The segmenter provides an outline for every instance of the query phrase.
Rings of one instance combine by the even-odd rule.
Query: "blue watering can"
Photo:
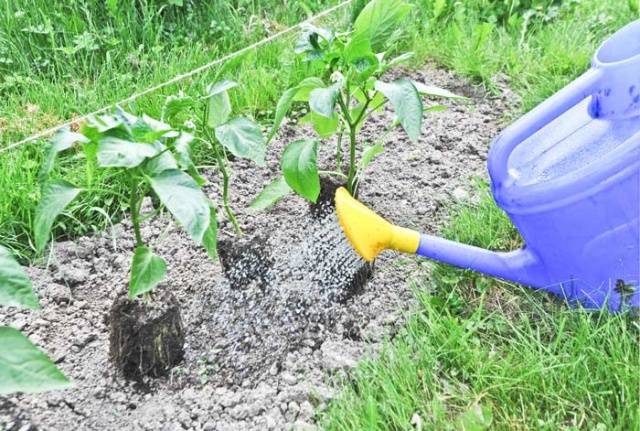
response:
[[[488,166],[494,199],[507,214],[520,233],[526,245],[520,250],[509,252],[494,252],[402,228],[388,222],[351,197],[344,188],[336,192],[336,208],[341,226],[351,243],[363,258],[370,261],[384,249],[393,249],[422,256],[551,292],[574,304],[578,303],[587,308],[607,307],[612,311],[640,306],[640,77],[640,20],[620,30],[604,43],[595,54],[590,70],[503,131],[490,147]]]

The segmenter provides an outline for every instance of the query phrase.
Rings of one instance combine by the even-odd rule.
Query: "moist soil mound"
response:
[[[429,262],[388,252],[377,258],[374,275],[349,247],[331,210],[323,217],[310,217],[308,203],[293,195],[264,214],[248,210],[249,203],[264,186],[279,174],[279,156],[290,140],[314,136],[311,129],[286,127],[271,145],[264,169],[241,159],[232,162],[232,202],[250,247],[242,247],[259,266],[258,270],[236,268],[246,257],[221,244],[221,257],[227,273],[177,226],[162,217],[147,221],[142,234],[168,262],[167,283],[158,288],[172,293],[180,306],[185,334],[184,359],[163,378],[144,378],[144,386],[128,380],[109,362],[109,309],[120,293],[112,287],[126,285],[134,240],[128,220],[101,235],[54,244],[48,266],[27,268],[44,309],[31,311],[2,308],[0,323],[17,327],[46,352],[75,383],[69,390],[0,398],[0,429],[85,430],[123,429],[166,430],[239,430],[310,429],[315,419],[335,394],[332,378],[345,376],[363,354],[373,354],[398,331],[415,302],[408,284],[428,289]],[[383,135],[385,151],[372,162],[359,188],[360,199],[394,222],[434,234],[446,216],[445,205],[472,190],[471,177],[485,176],[486,151],[511,97],[507,90],[502,97],[490,97],[446,71],[430,67],[410,74],[412,79],[450,89],[471,99],[466,102],[446,102],[448,111],[427,114],[421,141],[413,145],[400,129],[385,136],[383,129],[394,120],[390,110],[376,115],[363,130],[364,144],[374,143]],[[319,163],[322,169],[333,170],[334,141],[320,148]],[[220,235],[235,242],[231,224],[220,219]],[[229,267],[243,275],[235,289]],[[205,189],[215,201],[220,201],[217,187]],[[213,183],[218,181],[214,172],[204,172]]]
[[[335,203],[334,199],[336,190],[340,187],[345,186],[345,182],[329,176],[322,176],[320,179],[320,193],[316,203],[310,203],[310,213],[315,218],[323,218],[335,208]]]

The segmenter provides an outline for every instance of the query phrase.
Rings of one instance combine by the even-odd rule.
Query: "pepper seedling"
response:
[[[79,133],[67,129],[59,131],[51,141],[40,171],[41,199],[36,211],[33,228],[36,249],[39,253],[43,251],[50,237],[54,221],[79,194],[92,190],[95,169],[108,169],[112,181],[119,181],[128,186],[119,198],[127,201],[135,238],[135,247],[131,267],[128,293],[131,299],[143,294],[147,295],[166,277],[166,263],[161,257],[155,254],[142,237],[141,226],[141,208],[144,197],[156,195],[161,204],[156,212],[165,207],[196,243],[203,246],[211,258],[216,258],[217,230],[216,209],[201,189],[203,181],[191,158],[191,146],[195,137],[188,133],[175,130],[167,124],[145,115],[137,117],[118,108],[113,114],[92,117],[81,126]],[[85,160],[86,186],[82,188],[61,179],[51,178],[58,153],[78,148]]]
[[[168,98],[163,109],[163,117],[170,121],[184,116],[188,112],[188,117],[197,119],[196,123],[191,122],[191,126],[197,128],[197,139],[206,145],[212,152],[222,184],[222,201],[224,210],[236,233],[241,234],[241,229],[230,203],[230,191],[231,169],[229,165],[229,154],[235,157],[251,160],[259,166],[265,166],[266,146],[266,140],[259,124],[249,118],[240,116],[232,116],[233,111],[229,91],[239,85],[235,81],[223,80],[207,86],[204,95],[198,100],[179,95]]]
[[[336,137],[335,159],[336,171],[320,172],[317,165],[319,142],[315,139],[304,139],[291,142],[285,149],[281,157],[282,178],[278,178],[268,185],[254,201],[252,207],[258,209],[266,208],[292,191],[315,203],[320,193],[320,174],[336,175],[344,179],[348,190],[355,196],[364,170],[384,149],[380,141],[362,148],[361,158],[357,160],[360,130],[373,113],[382,110],[389,102],[398,119],[388,126],[387,131],[399,123],[412,142],[416,143],[420,137],[424,112],[445,109],[441,104],[425,109],[421,95],[452,98],[458,97],[449,91],[417,82],[407,78],[385,81],[383,77],[390,69],[412,58],[414,53],[407,53],[387,60],[385,51],[400,35],[400,25],[411,11],[412,6],[400,0],[373,0],[364,7],[354,22],[352,31],[338,34],[333,30],[307,25],[299,38],[295,48],[296,53],[304,56],[306,61],[321,63],[323,72],[321,76],[308,77],[283,93],[277,105],[269,140],[274,137],[294,102],[308,103],[309,113],[300,121],[310,123],[321,141]],[[343,171],[343,137],[348,139],[347,172]]]

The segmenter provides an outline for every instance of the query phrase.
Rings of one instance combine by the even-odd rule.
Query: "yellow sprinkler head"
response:
[[[339,222],[347,238],[352,246],[363,259],[370,262],[382,251],[386,249],[391,249],[407,253],[415,253],[419,247],[420,234],[415,231],[394,225],[389,222],[352,197],[344,187],[340,187],[336,192],[335,198],[336,210]]]

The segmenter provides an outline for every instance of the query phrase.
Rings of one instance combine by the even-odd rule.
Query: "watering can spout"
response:
[[[537,265],[537,260],[532,252],[525,248],[511,252],[495,252],[459,243],[394,225],[380,216],[352,197],[346,189],[341,188],[336,191],[335,202],[339,223],[351,245],[364,260],[371,261],[381,252],[386,249],[415,254],[465,269],[471,269],[492,276],[528,285],[539,285],[541,281],[535,276],[540,273],[534,270]]]

